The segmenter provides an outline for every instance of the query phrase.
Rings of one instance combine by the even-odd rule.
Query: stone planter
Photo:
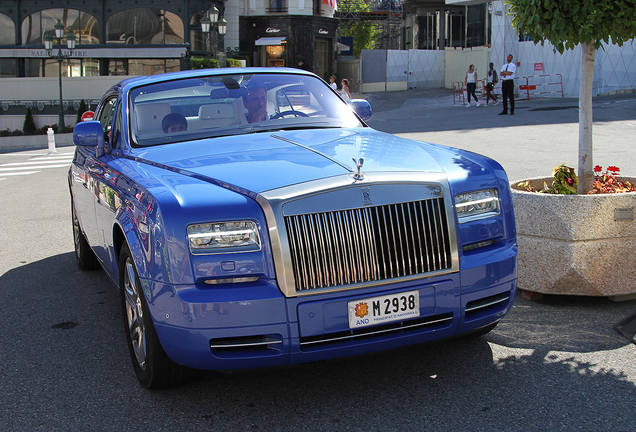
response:
[[[633,298],[636,293],[636,223],[635,218],[636,192],[628,193],[589,195],[558,195],[526,192],[514,189],[521,180],[511,183],[518,238],[518,285],[521,290],[535,293],[595,296],[605,296],[615,300]],[[538,189],[543,188],[543,182],[550,184],[553,178],[530,179],[531,185]],[[635,183],[636,179],[624,178]]]

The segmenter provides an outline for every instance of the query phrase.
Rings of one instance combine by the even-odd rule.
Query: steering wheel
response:
[[[294,110],[289,110],[287,111],[283,111],[279,113],[277,113],[271,116],[271,119],[276,119],[290,115],[293,115],[303,117],[309,117],[308,115],[303,112],[298,111]]]

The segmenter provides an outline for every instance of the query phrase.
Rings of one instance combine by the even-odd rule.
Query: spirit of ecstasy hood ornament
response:
[[[360,172],[364,162],[364,158],[360,158],[357,162],[355,158],[352,158],[353,161],[357,168],[357,173],[354,174],[353,177],[356,180],[360,180],[364,179],[364,174]]]

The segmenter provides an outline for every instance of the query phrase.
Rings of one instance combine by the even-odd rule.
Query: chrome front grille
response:
[[[285,222],[292,260],[296,291],[336,287],[428,273],[452,268],[451,245],[443,197],[425,200],[337,211],[286,216]]]

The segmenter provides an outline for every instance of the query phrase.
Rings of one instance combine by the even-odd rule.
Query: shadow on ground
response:
[[[5,308],[1,360],[3,367],[3,391],[1,395],[0,422],[10,430],[35,430],[46,424],[46,430],[128,430],[131,424],[144,424],[148,430],[187,430],[330,431],[359,431],[570,430],[582,427],[586,430],[635,430],[636,420],[632,415],[622,416],[616,412],[633,412],[636,387],[619,364],[593,362],[586,356],[621,349],[630,343],[612,330],[612,325],[634,310],[636,302],[614,303],[602,299],[550,296],[534,303],[519,297],[512,312],[486,337],[456,339],[339,360],[270,369],[227,372],[203,372],[199,379],[181,387],[160,391],[147,391],[137,385],[126,350],[118,296],[102,271],[82,272],[76,269],[73,252],[18,266],[0,277],[0,295]]]

